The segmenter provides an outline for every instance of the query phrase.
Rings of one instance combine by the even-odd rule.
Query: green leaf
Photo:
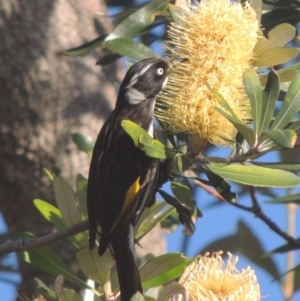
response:
[[[95,142],[93,138],[90,136],[89,135],[77,132],[78,133],[75,133],[71,134],[71,138],[78,148],[80,150],[90,155],[92,154]]]
[[[257,74],[255,70],[251,69],[247,69],[244,73],[243,75],[243,79],[246,92],[250,101],[251,106],[251,110],[254,123],[254,130],[256,138],[260,135],[262,129],[261,126],[262,104],[262,94],[261,85]]]
[[[279,271],[277,266],[275,262],[272,258],[260,258],[265,252],[262,242],[258,238],[255,234],[250,227],[241,220],[237,224],[237,236],[236,240],[238,245],[237,251],[256,264],[262,268],[271,275],[275,278],[279,276]]]
[[[76,255],[77,260],[84,274],[90,279],[101,285],[102,288],[109,281],[110,277],[110,273],[112,266],[112,256],[109,252],[105,252],[103,256],[99,256],[97,248],[95,248],[91,251],[87,246],[79,251]]]
[[[49,178],[52,182],[54,177],[48,169],[45,168],[43,169],[48,178]]]
[[[293,131],[289,129],[285,129],[281,130],[280,129],[276,129],[276,130],[267,131],[266,133],[272,141],[273,141],[279,146],[285,148],[293,148],[297,140],[297,134]]]
[[[278,47],[280,48],[274,48],[264,51],[258,58],[254,63],[255,68],[256,67],[272,67],[276,65],[284,64],[297,57],[300,51],[298,48],[292,47],[287,48],[283,47]]]
[[[139,61],[148,58],[154,58],[158,57],[158,55],[148,47],[141,43],[124,38],[117,38],[115,39],[106,41],[103,43],[103,47],[113,52],[113,53],[117,53],[123,56],[129,57],[135,61]]]
[[[183,204],[176,198],[170,195],[164,191],[162,190],[158,190],[159,194],[163,197],[166,202],[175,208],[179,214],[179,219],[180,221],[185,227],[184,231],[185,235],[189,236],[193,234],[195,230],[194,221],[195,220],[201,215],[195,206],[195,205],[191,208],[189,208]]]
[[[177,154],[173,151],[165,147],[165,145],[158,140],[157,139],[153,139],[148,133],[146,133],[139,137],[140,148],[141,147],[148,157],[160,159],[172,158]]]
[[[279,149],[281,148],[279,147],[271,140],[270,139],[266,133],[267,132],[262,132],[258,140],[258,150],[256,154],[254,154],[247,156],[250,160],[251,159],[257,158],[261,156],[272,149],[272,150]]]
[[[143,135],[149,135],[148,132],[133,122],[129,120],[123,120],[121,123],[121,125],[124,129],[127,134],[131,137],[136,147],[138,147],[140,143],[139,138]]]
[[[47,301],[58,301],[56,294],[56,293],[52,290],[39,279],[38,278],[34,278],[34,280],[37,292],[43,296]]]
[[[152,206],[150,208],[146,208],[139,219],[137,224],[135,228],[136,230],[135,238],[139,241],[140,240],[148,233],[159,223],[163,221],[169,216],[175,212],[175,208],[174,207],[169,205],[164,201],[162,202],[157,202]]]
[[[300,67],[300,63],[299,62],[294,64],[289,65],[286,67],[282,68],[278,70],[277,71],[278,74],[281,75],[289,71],[298,71]],[[290,79],[289,81],[291,81]]]
[[[88,287],[84,281],[77,277],[63,261],[59,258],[57,254],[48,247],[41,247],[34,250],[19,252],[24,261],[43,271],[55,276],[59,275],[63,275],[65,279],[72,283],[81,287]],[[22,236],[26,238],[33,238],[34,236],[29,233],[23,233]]]
[[[237,199],[238,195],[235,193],[231,192],[231,188],[230,184],[221,177],[214,173],[210,170],[206,170],[204,169],[203,171],[206,175],[209,180],[210,183],[223,198],[227,201],[231,203],[235,203]]]
[[[202,214],[199,209],[198,210],[195,206],[195,202],[193,201],[192,207],[191,204],[187,205],[184,203],[182,203],[186,200],[180,200],[170,195],[164,191],[160,189],[159,191],[158,189],[159,194],[163,197],[165,201],[176,209],[179,215],[179,220],[181,224],[185,226],[185,228],[183,232],[185,235],[190,236],[195,232],[195,222],[198,218],[202,216]]]
[[[152,138],[148,133],[148,132],[133,122],[129,120],[122,120],[121,125],[124,129],[127,134],[131,137],[136,147],[138,147],[142,150],[150,157],[160,159],[164,159],[168,157],[173,157],[175,154],[175,152],[171,150],[166,148],[164,144],[157,140]]]
[[[280,69],[276,71],[279,76],[279,79],[281,83],[287,82],[291,82],[295,76],[297,74],[300,67],[300,63],[296,63]],[[268,74],[263,74],[265,75],[260,75],[262,76],[260,80],[261,84],[264,85],[266,84],[266,75]]]
[[[87,207],[87,184],[88,180],[83,176],[84,175],[78,174],[76,178],[76,189],[78,201],[78,206],[79,204],[80,211],[84,218],[82,219],[86,219],[88,218]]]
[[[294,293],[300,289],[300,265],[298,265],[293,269],[294,273]]]
[[[185,287],[181,284],[177,282],[169,284],[163,288],[162,289],[159,294],[159,297],[157,301],[173,300],[177,300],[177,299],[173,297],[177,295],[181,295],[183,296],[182,300],[189,300],[188,295],[188,293]]]
[[[298,278],[299,280],[300,274],[300,265],[297,266],[287,271],[275,278],[274,279],[273,281],[279,280],[280,279],[287,275],[287,274],[292,272],[296,273],[294,275],[294,292],[296,292],[300,287],[299,282]]]
[[[271,127],[272,130],[279,128],[280,129],[284,128],[294,117],[296,113],[300,110],[300,73],[298,73],[293,80],[290,85],[287,93],[281,108],[276,118]]]
[[[215,97],[218,101],[218,102],[222,107],[223,108],[230,113],[230,115],[236,119],[237,120],[241,122],[236,115],[229,104],[223,97],[220,93],[213,89],[208,85],[207,86],[207,87]]]
[[[57,208],[52,205],[51,204],[39,199],[34,199],[34,204],[36,207],[44,217],[54,225],[57,229],[61,230],[66,228],[66,225],[62,217],[61,213]],[[82,245],[78,240],[82,239],[83,234],[78,234],[78,236],[72,236],[67,238],[72,242],[74,246],[78,247],[78,248],[82,246]]]
[[[60,177],[55,177],[53,181],[53,183],[55,198],[64,221],[67,226],[70,226],[74,224],[78,223],[82,221],[80,213],[78,209],[77,202],[76,198],[72,189],[68,183],[63,179]]]
[[[255,135],[253,129],[252,129],[247,125],[243,123],[238,119],[232,116],[226,112],[219,108],[216,108],[216,111],[225,117],[231,122],[244,138],[248,143],[251,146],[253,146],[255,142]]]
[[[279,169],[289,171],[300,171],[300,164],[294,163],[275,163],[263,162],[259,162],[251,161],[251,163],[252,163],[259,166],[269,168]]]
[[[61,229],[65,228],[65,224],[63,220],[60,212],[56,207],[49,203],[45,201],[39,199],[35,199],[33,202],[35,206],[43,216],[45,219],[49,221],[55,226],[59,229]]]
[[[194,201],[192,197],[192,192],[191,194],[190,187],[183,181],[171,181],[171,188],[174,195],[178,200],[188,208],[192,209],[194,206]]]
[[[171,133],[165,132],[166,135],[168,140],[171,144],[173,147],[173,148],[177,150],[178,148],[175,137],[176,137],[175,135]],[[160,122],[160,126],[162,127],[162,125]]]
[[[82,301],[82,298],[72,289],[67,288],[63,290],[63,294],[60,297],[61,300],[64,301]]]
[[[280,73],[278,72],[280,82],[283,83],[287,82],[291,82],[297,73],[297,71],[295,70],[288,70],[282,73]]]
[[[264,38],[259,39],[257,43],[254,48],[254,57],[257,57],[265,51],[269,49],[280,47],[283,47],[295,37],[296,32],[295,28],[291,25],[287,23],[283,23],[275,27],[271,30],[268,33],[268,34],[269,39]]]
[[[288,128],[290,129],[297,133],[298,136],[300,133],[300,120],[295,121],[297,122],[292,123],[292,125]]]
[[[294,246],[289,243],[283,245],[279,247],[278,247],[267,253],[262,257],[267,257],[271,256],[275,254],[281,253],[285,253],[299,249],[299,247]],[[300,238],[299,237],[296,241],[300,242]]]
[[[156,15],[159,15],[164,13],[168,7],[170,1],[154,0],[145,5],[130,15],[117,25],[111,33],[106,37],[105,42],[118,38],[129,38],[129,39],[138,35],[148,26],[154,21]]]
[[[275,107],[279,94],[279,78],[277,73],[273,70],[271,70],[268,75],[267,82],[264,90],[262,94],[262,110],[263,114],[261,114],[261,123],[260,121],[261,130],[266,130],[269,126],[271,121],[274,114]]]
[[[300,204],[300,194],[294,194],[290,195],[287,195],[283,197],[273,198],[275,199],[265,201],[264,203],[273,204],[289,204],[291,203]]]
[[[142,283],[143,289],[159,286],[169,282],[175,279],[180,276],[185,268],[192,260],[183,256],[182,254],[178,253],[168,253],[170,254],[165,254],[154,258],[149,261],[143,266],[141,267],[140,271],[140,275]]]
[[[280,83],[282,83],[291,82],[297,73],[299,71],[297,71],[300,67],[300,63],[296,64],[295,64],[288,67],[277,70],[277,74],[279,75],[279,79]],[[262,86],[265,85],[266,85],[267,79],[267,74],[263,74],[265,75],[261,75],[260,81]]]
[[[129,301],[145,301],[145,297],[139,292],[136,292],[130,299]]]
[[[53,181],[53,185],[55,197],[57,203],[63,219],[66,225],[66,226],[70,226],[74,224],[78,223],[82,221],[82,217],[78,207],[77,201],[73,191],[67,182],[60,177],[55,177]],[[74,236],[78,243],[75,245],[77,248],[87,246],[88,244],[88,238],[86,232],[82,232]]]
[[[183,158],[182,153],[181,155],[180,153],[175,156],[176,167],[179,174],[181,174],[183,171]]]
[[[275,169],[271,169],[253,165],[227,165],[227,166],[216,164],[210,164],[209,169],[220,176],[226,179],[231,180],[235,182],[243,184],[256,186],[260,187],[294,187],[300,185],[300,180],[297,176],[292,173],[286,171]]]
[[[160,224],[161,228],[162,229],[164,233],[168,234],[172,234],[180,225],[179,217],[177,212],[176,212],[174,207],[170,206],[170,207],[174,209],[173,213],[171,214],[163,220],[162,220]]]
[[[104,35],[97,38],[78,47],[77,47],[64,51],[63,54],[73,57],[80,56],[84,55],[88,53],[93,49],[101,47],[103,42],[107,36],[108,35]]]

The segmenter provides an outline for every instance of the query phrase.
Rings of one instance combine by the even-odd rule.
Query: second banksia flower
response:
[[[189,294],[189,301],[256,301],[260,300],[260,288],[254,271],[249,267],[240,271],[236,267],[238,258],[229,253],[228,254],[228,260],[224,262],[221,256],[222,252],[218,252],[211,255],[207,254],[206,255],[197,257],[186,269],[180,280],[180,282],[185,288]]]

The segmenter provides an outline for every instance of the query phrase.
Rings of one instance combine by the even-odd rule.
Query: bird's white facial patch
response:
[[[126,92],[126,97],[130,104],[132,104],[132,105],[140,103],[146,99],[145,95],[137,90],[138,89],[130,88],[129,87],[127,94]]]
[[[154,137],[154,135],[153,122],[151,122],[148,129],[148,133],[153,139]]]
[[[146,72],[152,65],[153,64],[149,64],[143,68],[138,74],[138,76],[141,76],[146,73]]]
[[[148,129],[148,133],[153,139],[154,137],[154,133],[153,122],[151,122]],[[156,99],[152,102],[152,103],[151,107],[149,111],[149,116],[153,116],[154,112],[155,103]]]
[[[144,67],[141,71],[135,74],[132,78],[130,82],[127,86],[126,88],[130,88],[131,87],[135,84],[136,84],[138,80],[142,75],[146,73],[146,71],[150,68],[152,64],[148,64],[148,65]]]

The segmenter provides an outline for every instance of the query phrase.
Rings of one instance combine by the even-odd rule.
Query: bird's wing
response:
[[[96,235],[96,231],[98,223],[101,225],[101,237],[99,250],[99,254],[103,254],[117,231],[117,229],[129,222],[135,224],[139,216],[147,205],[150,195],[153,193],[156,182],[157,161],[148,157],[140,150],[135,147],[130,137],[125,133],[120,124],[114,118],[113,113],[102,128],[97,139],[94,150],[90,169],[88,187],[87,200],[90,222],[90,247],[94,246]]]

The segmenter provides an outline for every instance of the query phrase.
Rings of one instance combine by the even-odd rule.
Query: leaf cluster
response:
[[[114,264],[113,259],[108,250],[103,256],[99,257],[97,249],[91,251],[88,247],[88,233],[85,231],[68,238],[76,254],[76,259],[85,277],[83,278],[79,276],[48,246],[41,247],[37,249],[20,252],[20,254],[25,261],[46,272],[57,277],[55,281],[54,289],[48,287],[38,279],[36,279],[38,292],[42,294],[47,300],[82,300],[82,297],[73,290],[64,286],[62,279],[78,287],[90,290],[94,295],[94,300],[100,300],[104,295],[107,299],[111,293],[118,294],[118,284],[116,273],[112,268]],[[45,219],[52,223],[55,228],[62,229],[87,219],[86,196],[87,179],[79,174],[76,180],[76,192],[74,192],[68,183],[60,177],[54,177],[52,180],[57,207],[45,201],[38,199],[34,199],[34,204]],[[147,289],[163,285],[179,277],[185,268],[192,260],[179,253],[172,253],[146,259],[140,269],[140,274],[143,288]],[[146,210],[140,220],[136,230],[136,240],[138,241],[154,227],[159,222],[172,213],[175,210],[165,202],[160,202],[154,204],[150,209]],[[25,238],[33,238],[32,233],[24,233],[19,236]],[[87,279],[93,280],[97,287],[95,288],[86,283]]]

